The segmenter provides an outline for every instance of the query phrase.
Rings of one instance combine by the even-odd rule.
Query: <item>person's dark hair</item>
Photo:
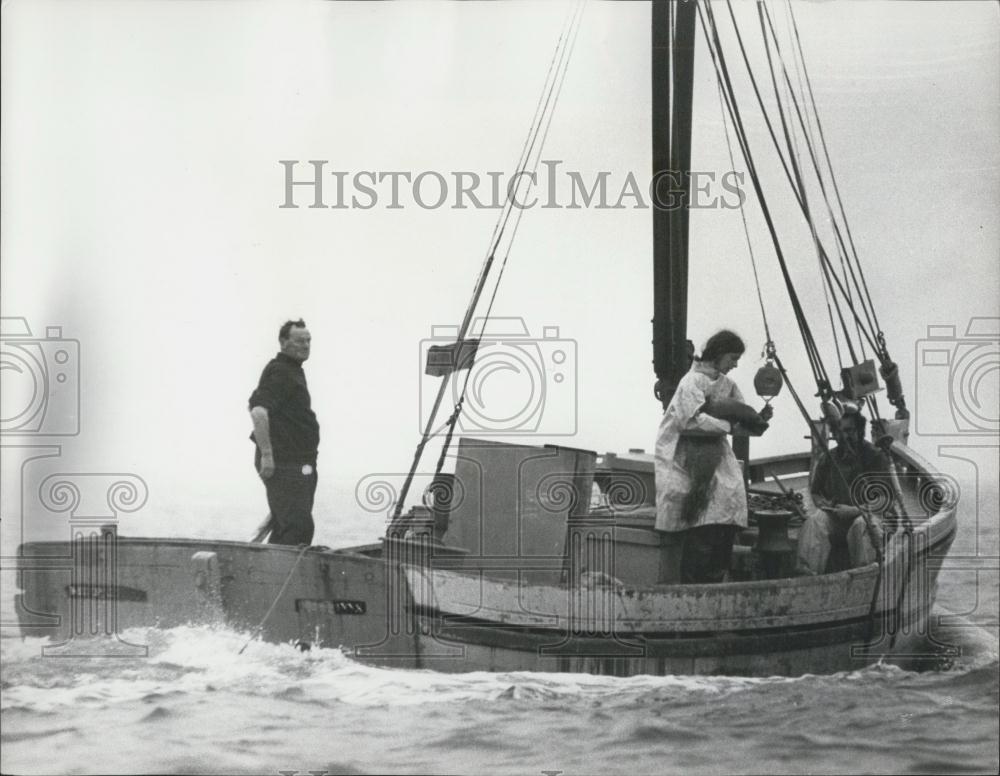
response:
[[[859,412],[846,412],[841,419],[841,425],[853,423],[854,426],[862,436],[864,435],[868,421],[867,417]]]
[[[279,341],[283,342],[288,340],[290,337],[290,332],[293,327],[302,328],[306,328],[306,323],[301,318],[296,321],[288,320],[279,328]]]
[[[710,363],[715,361],[723,355],[727,353],[743,354],[746,349],[744,342],[736,333],[724,329],[714,334],[708,339],[698,360],[702,362]]]

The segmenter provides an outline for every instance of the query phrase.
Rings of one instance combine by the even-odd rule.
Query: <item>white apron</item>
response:
[[[709,365],[697,361],[681,380],[660,424],[655,449],[655,469],[657,505],[656,528],[662,531],[681,531],[695,526],[713,524],[731,524],[747,527],[747,502],[742,470],[727,440],[723,439],[725,450],[711,483],[707,508],[691,524],[682,519],[681,505],[691,488],[691,481],[685,469],[684,450],[677,447],[683,431],[696,430],[718,434],[723,438],[731,429],[730,423],[710,416],[701,411],[708,398],[723,398],[745,401],[734,382]]]

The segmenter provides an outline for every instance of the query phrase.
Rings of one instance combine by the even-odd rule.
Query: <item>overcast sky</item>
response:
[[[424,173],[512,171],[568,6],[557,2],[438,3],[36,2],[3,5],[2,311],[25,319],[39,339],[51,325],[79,344],[79,383],[53,384],[49,404],[60,409],[80,391],[80,435],[20,441],[62,443],[61,457],[35,466],[45,472],[132,472],[146,480],[150,499],[125,532],[245,538],[265,510],[263,489],[252,470],[246,400],[276,346],[277,327],[288,317],[307,319],[314,348],[306,369],[322,431],[317,541],[381,533],[381,517],[354,507],[354,485],[371,473],[405,472],[420,432],[421,341],[460,321],[498,211],[449,207],[421,208],[404,182],[400,209],[388,209],[384,185],[373,208],[308,208],[308,192],[296,192],[299,209],[284,209],[284,161],[326,161],[325,170]],[[871,290],[911,403],[918,393],[944,413],[949,376],[914,372],[915,354],[930,324],[955,325],[960,340],[971,316],[998,316],[999,25],[996,3],[797,2],[794,7],[833,163]],[[562,383],[546,372],[542,432],[575,434],[533,438],[599,451],[652,447],[660,410],[651,393],[651,213],[629,203],[625,209],[528,209],[493,311],[523,321],[532,337],[559,332],[534,350],[546,364],[556,348],[570,356]],[[605,170],[615,196],[630,172],[647,182],[650,170],[649,5],[589,3],[543,156],[590,180]],[[698,345],[721,325],[743,332],[750,352],[734,376],[749,396],[764,337],[738,211],[715,208],[692,215],[690,334]],[[747,210],[777,343],[804,393],[811,393],[798,338],[757,210]],[[719,174],[730,169],[712,72],[701,58],[696,83],[693,167]],[[785,194],[774,194],[794,270],[824,342],[829,342],[808,234]],[[788,396],[780,396],[773,430],[757,447],[766,453],[804,449],[804,429]],[[507,371],[483,382],[483,397],[522,396],[524,382]],[[915,435],[913,446],[935,461],[940,437]],[[757,30],[753,5],[737,4],[747,34]],[[764,161],[770,187],[780,190],[772,161]],[[995,366],[982,391],[996,391]],[[764,143],[761,125],[753,123],[753,142]],[[19,477],[5,464],[5,486]],[[7,397],[25,396],[19,382]]]

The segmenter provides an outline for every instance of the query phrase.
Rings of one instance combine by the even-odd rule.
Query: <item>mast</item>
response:
[[[688,237],[690,185],[690,169],[695,29],[697,12],[694,0],[652,0],[652,146],[653,178],[657,183],[653,212],[654,306],[653,331],[654,369],[657,377],[656,394],[666,409],[679,381],[688,370],[690,361],[687,342]]]

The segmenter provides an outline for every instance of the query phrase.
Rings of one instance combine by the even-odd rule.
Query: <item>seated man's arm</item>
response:
[[[833,517],[841,519],[850,519],[861,515],[862,510],[853,504],[844,504],[836,502],[834,498],[835,488],[833,479],[844,475],[837,467],[830,454],[826,453],[823,459],[817,467],[811,490],[813,503]]]

